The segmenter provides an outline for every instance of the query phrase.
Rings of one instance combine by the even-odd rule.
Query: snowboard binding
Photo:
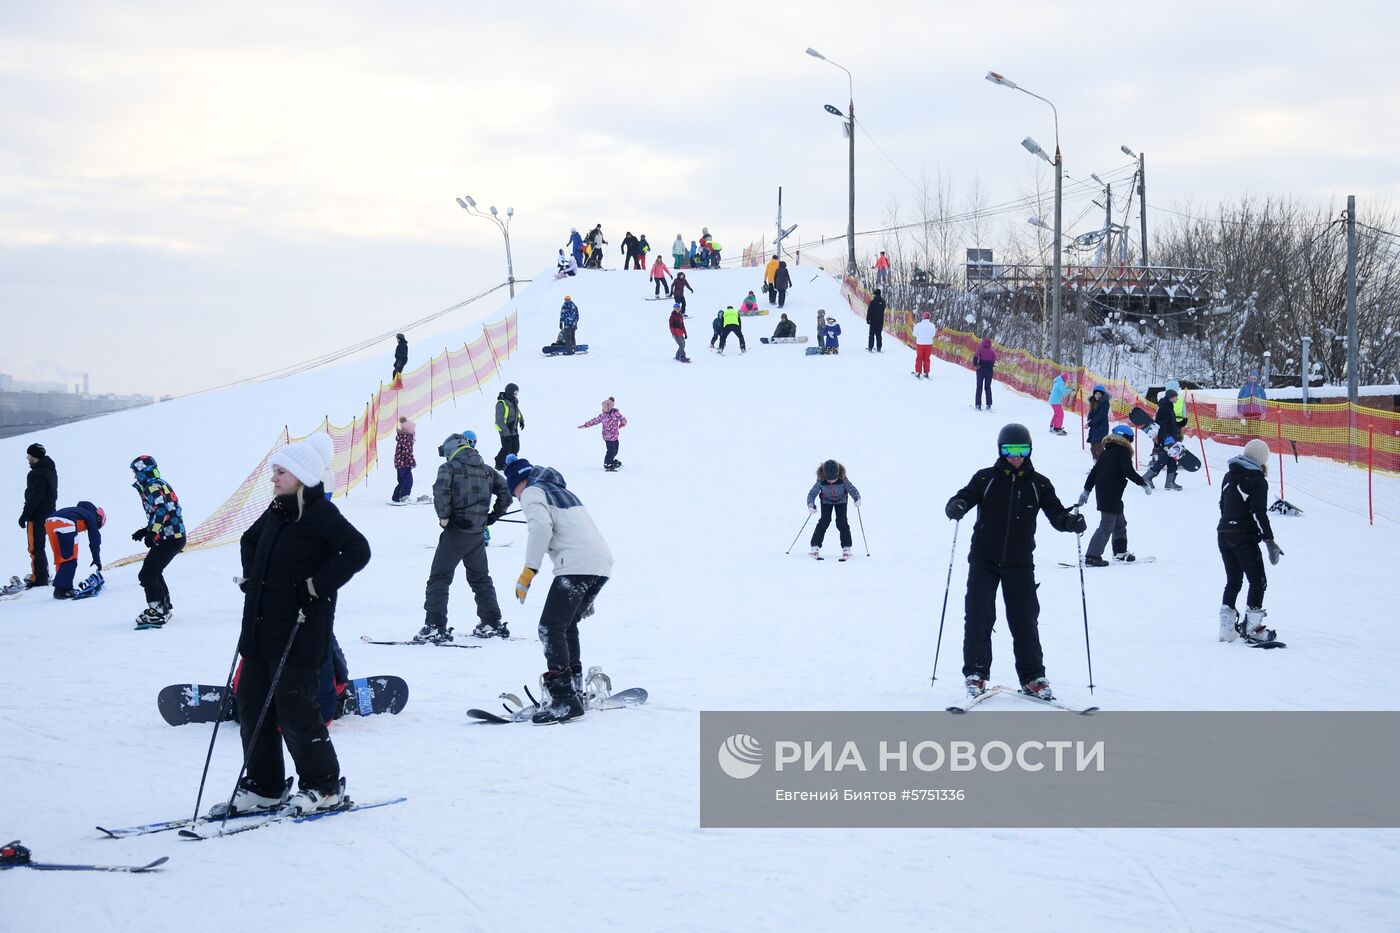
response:
[[[0,867],[10,867],[28,864],[31,858],[30,850],[20,844],[19,840],[15,840],[0,847]]]

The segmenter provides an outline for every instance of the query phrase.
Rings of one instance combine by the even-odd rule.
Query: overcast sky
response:
[[[777,186],[784,186],[784,218],[804,239],[845,234],[846,142],[822,103],[846,104],[846,74],[802,53],[810,45],[852,70],[857,118],[857,229],[878,228],[924,174],[946,173],[961,199],[976,179],[992,205],[1025,195],[1036,164],[1018,145],[1026,134],[1052,146],[1050,110],[1038,101],[982,80],[992,68],[1057,102],[1067,172],[1079,178],[1126,165],[1121,143],[1148,154],[1148,206],[1211,214],[1221,198],[1284,193],[1325,205],[1355,192],[1364,205],[1394,199],[1400,188],[1400,71],[1394,48],[1400,16],[1383,3],[966,3],[434,3],[412,2],[77,3],[7,1],[0,15],[0,373],[73,382],[90,372],[94,392],[182,393],[277,368],[406,324],[504,280],[501,234],[454,205],[457,194],[516,210],[512,234],[517,277],[549,267],[570,228],[602,223],[614,250],[628,228],[666,250],[678,231],[689,242],[705,224],[731,255],[772,230]],[[457,325],[499,307],[494,298],[442,323]]]

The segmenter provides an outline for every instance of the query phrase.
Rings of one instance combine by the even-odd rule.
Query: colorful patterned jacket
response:
[[[602,436],[605,441],[617,441],[619,437],[619,430],[627,425],[627,420],[618,408],[613,408],[591,419],[578,427],[582,428],[602,424]]]
[[[415,433],[400,430],[396,431],[393,463],[396,469],[410,469],[416,467],[416,460],[414,456]]]
[[[133,487],[140,495],[149,530],[158,540],[181,540],[185,538],[186,530],[178,497],[170,485],[162,477],[153,458],[144,455],[135,459],[131,464],[135,477]]]

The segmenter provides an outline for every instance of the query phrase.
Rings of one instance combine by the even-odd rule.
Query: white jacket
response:
[[[932,321],[927,319],[923,319],[916,323],[913,330],[914,339],[917,345],[930,345],[934,342],[936,334],[936,327]]]
[[[582,505],[569,508],[561,508],[551,505],[543,491],[535,486],[527,486],[518,500],[528,526],[528,536],[525,559],[526,566],[540,570],[546,551],[552,561],[554,575],[584,575],[611,576],[613,559],[609,549],[587,511]]]

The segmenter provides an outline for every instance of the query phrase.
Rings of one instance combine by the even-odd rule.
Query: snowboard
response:
[[[430,495],[419,495],[421,496],[407,498],[401,501],[388,500],[386,504],[399,507],[413,505],[433,504],[433,497]]]
[[[759,338],[760,342],[764,344],[804,344],[808,342],[808,337],[804,336],[786,337],[782,338],[764,337]]]
[[[5,586],[0,587],[0,599],[13,599],[18,597],[24,593],[27,589],[22,578],[18,576],[13,576]]]
[[[224,703],[225,688],[221,686],[192,684],[175,684],[163,688],[158,695],[158,708],[161,715],[169,725],[175,726],[187,724],[215,722]],[[341,699],[343,713],[365,716],[388,712],[394,714],[401,712],[408,699],[408,684],[397,676],[376,676],[365,678],[355,678],[349,682]],[[224,712],[223,721],[236,720],[236,702],[230,702]]]
[[[562,356],[569,355],[563,345],[557,344],[551,344],[542,348],[542,353],[547,356]],[[574,355],[584,354],[588,353],[589,345],[580,343],[575,345]]]
[[[1195,472],[1201,469],[1202,463],[1197,456],[1185,448],[1184,444],[1177,440],[1167,451],[1169,457],[1176,461],[1179,467],[1187,472]],[[1160,427],[1151,416],[1143,409],[1135,406],[1129,413],[1129,420],[1151,439],[1156,440]]]
[[[1137,556],[1134,561],[1126,563],[1109,559],[1110,565],[1132,566],[1138,564],[1147,564],[1154,563],[1156,559],[1155,556]],[[1064,562],[1059,562],[1058,566],[1066,568],[1073,569],[1081,566],[1080,564]],[[1098,570],[1104,568],[1090,568],[1086,567],[1086,569]]]
[[[769,314],[768,309],[759,309],[752,311],[745,311],[741,310],[738,312],[741,317],[745,317],[764,316]]]
[[[91,598],[99,594],[105,585],[105,580],[100,571],[92,574],[85,580],[77,584],[71,597],[73,600]]]
[[[824,348],[820,347],[809,347],[805,349],[805,355],[811,356],[812,355],[824,355]]]
[[[648,692],[643,688],[631,688],[603,697],[589,698],[585,708],[590,711],[595,711],[626,708],[643,705],[648,700]],[[504,715],[474,708],[467,711],[467,717],[484,723],[505,724],[516,722],[530,722],[531,717],[539,707],[533,703],[513,710],[508,704],[502,703]],[[519,703],[518,698],[510,694],[502,694],[501,698]]]
[[[1155,439],[1160,427],[1152,416],[1142,408],[1134,406],[1129,413],[1129,421],[1140,429],[1150,438]]]

